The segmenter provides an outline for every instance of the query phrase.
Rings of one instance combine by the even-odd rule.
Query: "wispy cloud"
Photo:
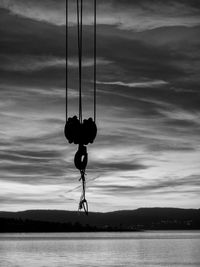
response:
[[[66,60],[63,58],[54,57],[46,56],[29,56],[22,55],[24,56],[14,55],[0,55],[0,60],[1,62],[0,69],[7,71],[26,72],[39,71],[46,68],[53,68],[51,67],[58,68],[65,68],[66,66]]]
[[[137,1],[124,1],[122,0],[114,1],[108,0],[110,1],[102,1],[98,3],[98,23],[102,25],[115,25],[121,29],[125,29],[139,31],[147,30],[162,27],[180,26],[184,26],[191,27],[200,24],[199,13],[199,9],[198,5],[193,5],[187,1],[183,1],[177,0],[172,2],[154,1],[147,0]],[[93,22],[91,0],[85,2],[85,13],[86,15],[84,21],[85,25],[91,25]],[[75,14],[75,3],[71,1],[70,8],[70,21],[73,25],[76,19]]]
[[[6,8],[7,9],[14,14],[20,16],[40,21],[42,21],[50,23],[57,25],[65,25],[66,21],[65,15],[66,5],[66,1],[64,0],[60,0],[56,2],[53,0],[45,0],[41,1],[37,0],[2,0],[0,3],[0,7]]]
[[[109,82],[105,82],[97,81],[98,84],[113,85],[128,87],[132,88],[136,87],[138,88],[143,87],[141,88],[155,87],[159,87],[167,84],[169,83],[161,80],[157,80],[155,81],[151,81],[137,82],[127,83],[119,81]]]
[[[92,58],[83,58],[82,65],[82,67],[93,67],[94,65],[94,59]],[[68,66],[71,68],[78,68],[79,65],[78,60],[77,58],[69,58],[68,61]],[[96,64],[99,65],[107,65],[113,63],[113,62],[103,58],[97,58],[96,60]]]

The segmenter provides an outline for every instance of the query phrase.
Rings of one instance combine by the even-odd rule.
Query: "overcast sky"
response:
[[[87,197],[90,211],[109,211],[121,209],[133,209],[141,207],[167,207],[200,208],[200,104],[200,4],[198,0],[98,0],[98,10],[98,72],[97,76],[98,90],[98,107],[97,113],[98,135],[94,144],[88,146],[89,160],[87,171]],[[63,134],[65,121],[66,29],[65,0],[0,0],[0,210],[49,209],[62,209],[77,210],[81,190],[78,173],[73,164],[73,158],[77,147],[67,143]],[[84,52],[83,73],[84,77],[83,94],[84,117],[91,116],[93,107],[92,90],[92,0],[84,0]],[[77,114],[78,101],[77,82],[77,47],[75,1],[70,1],[69,28],[70,45],[68,62],[70,79],[69,84],[69,105],[70,115]]]

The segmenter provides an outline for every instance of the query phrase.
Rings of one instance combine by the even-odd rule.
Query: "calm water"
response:
[[[0,234],[0,267],[78,267],[97,267],[140,266],[138,267],[146,266],[150,267],[165,266],[173,267],[196,266],[200,267],[200,231],[176,232],[158,232],[124,233],[91,233],[37,234]]]

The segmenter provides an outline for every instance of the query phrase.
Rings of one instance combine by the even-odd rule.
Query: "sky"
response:
[[[200,4],[198,0],[102,0],[97,2],[97,117],[98,135],[94,143],[88,146],[87,188],[86,195],[91,211],[104,212],[123,209],[128,210],[143,207],[163,207],[200,208],[200,74]],[[63,133],[65,122],[66,49],[66,0],[0,0],[0,186],[0,210],[13,211],[32,209],[54,209],[77,210],[81,191],[79,171],[75,169],[73,161],[77,146],[68,144]],[[93,0],[85,0],[83,10],[84,14],[83,41],[83,117],[87,118],[93,115],[93,47],[92,38]],[[69,82],[69,116],[78,115],[78,77],[76,15],[75,1],[69,0],[69,56],[68,60]]]

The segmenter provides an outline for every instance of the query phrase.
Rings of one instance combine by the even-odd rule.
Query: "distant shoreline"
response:
[[[127,233],[125,232],[134,233],[140,233],[157,232],[200,232],[200,229],[189,229],[191,230],[185,229],[172,229],[168,230],[164,229],[166,230],[132,230],[114,231],[108,231],[104,230],[100,231],[75,231],[67,232],[65,231],[61,232],[55,231],[47,232],[43,231],[39,232],[40,231],[26,232],[25,231],[19,232],[0,232],[0,235],[9,234],[62,234],[73,233],[71,234],[80,233],[87,233],[85,234],[94,233]]]
[[[126,211],[120,211],[104,213],[97,213],[91,212],[88,217],[83,213],[79,214],[78,212],[65,211],[59,210],[31,210],[20,212],[0,212],[0,233],[17,233],[28,232],[26,233],[37,232],[39,233],[44,232],[49,233],[58,232],[115,232],[139,232],[149,230],[157,231],[158,230],[200,230],[200,209],[188,209],[166,208],[139,208],[141,209]]]

